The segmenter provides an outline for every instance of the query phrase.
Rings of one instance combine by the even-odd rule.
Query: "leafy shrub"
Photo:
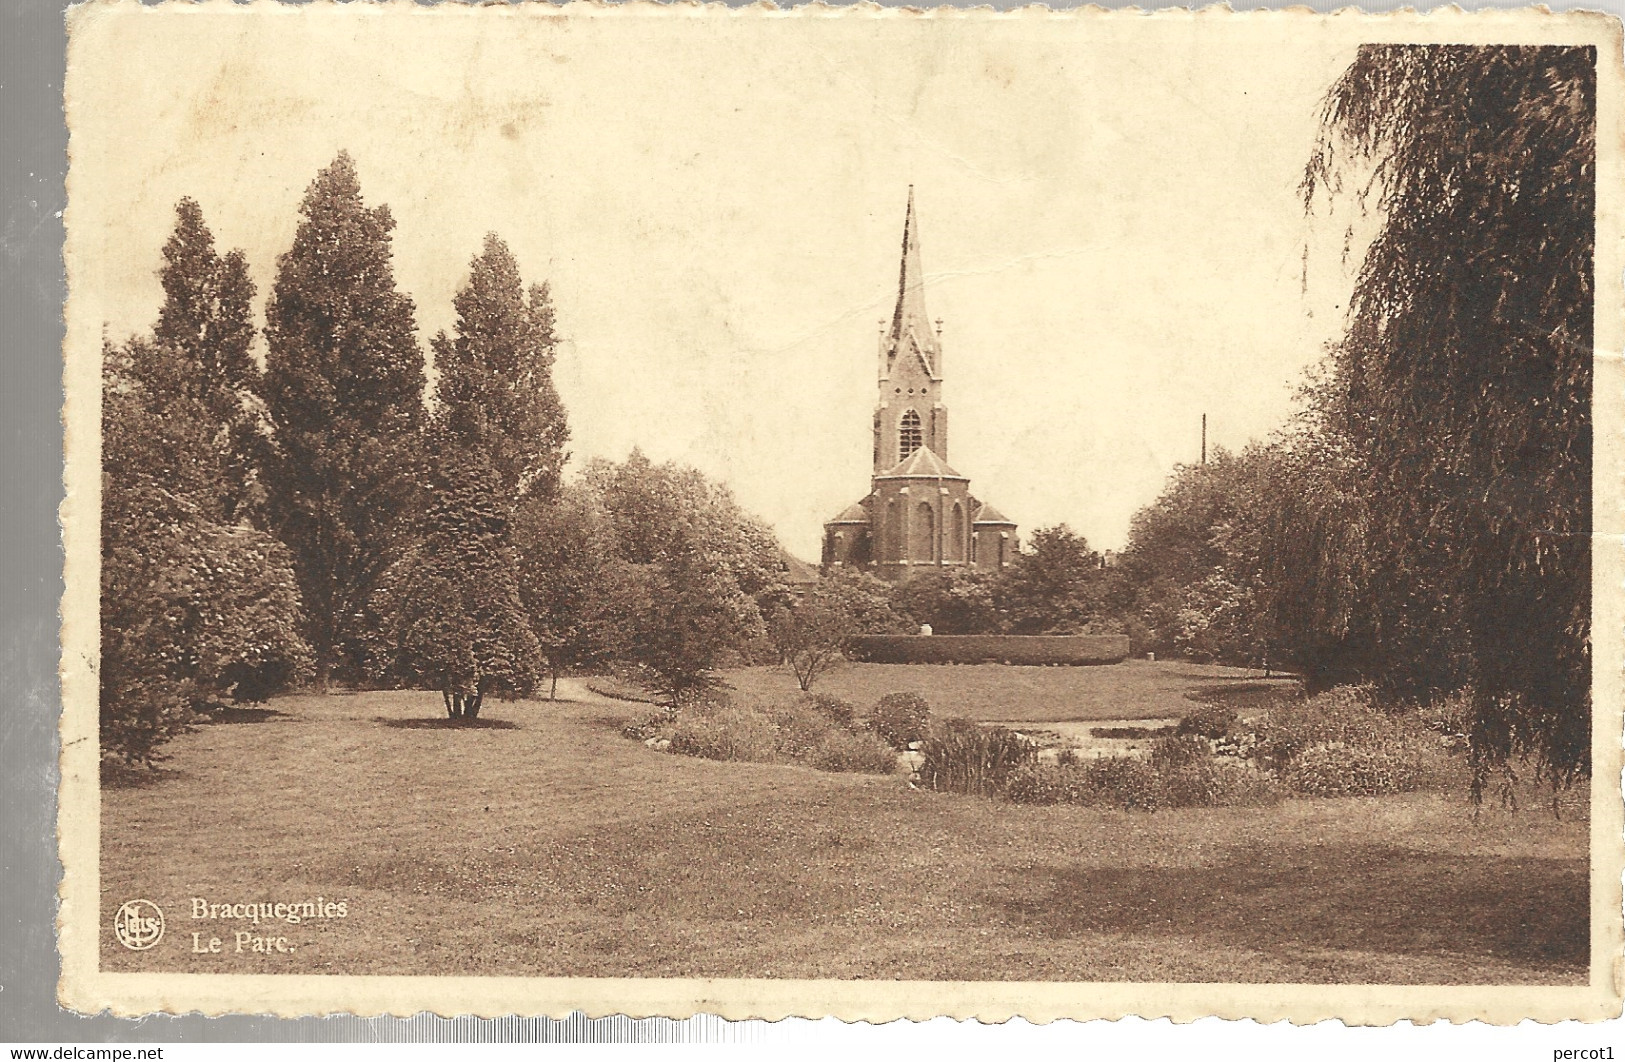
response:
[[[151,496],[111,482],[104,523],[100,689],[100,739],[102,752],[131,766],[156,764],[161,746],[191,726],[195,712],[230,696],[238,703],[257,702],[304,677],[310,670],[311,653],[297,631],[302,612],[287,550],[268,535],[241,527],[223,527],[182,513],[166,524],[145,513],[114,512],[145,504]]]
[[[1211,765],[1218,777],[1215,804],[1219,806],[1258,806],[1276,803],[1285,795],[1281,786],[1273,775],[1242,763],[1218,761]]]
[[[1078,763],[1053,765],[1031,764],[1012,772],[1006,782],[1006,796],[1014,802],[1028,804],[1068,804],[1150,811],[1162,807],[1194,807],[1268,804],[1281,798],[1281,790],[1270,775],[1239,764],[1216,762],[1204,753],[1195,758],[1197,739],[1177,739],[1178,745],[1169,745],[1162,756],[1149,761],[1130,757],[1107,757]]]
[[[1192,735],[1213,739],[1223,738],[1237,722],[1238,714],[1234,708],[1223,704],[1214,703],[1204,705],[1196,711],[1182,718],[1176,728],[1175,733],[1179,735]]]
[[[1363,747],[1335,741],[1309,747],[1297,755],[1284,773],[1284,780],[1295,790],[1313,796],[1367,796],[1418,789],[1423,773],[1416,755],[1397,748]]]
[[[828,716],[819,711],[808,701],[798,699],[776,703],[765,709],[764,714],[771,720],[776,732],[775,745],[780,755],[791,760],[803,760],[824,744],[833,734],[845,731]]]
[[[1005,789],[1007,797],[1014,802],[1028,804],[1067,804],[1135,810],[1154,810],[1161,804],[1158,775],[1145,760],[1131,757],[1103,757],[1072,765],[1028,764],[1014,771],[1008,777]]]
[[[989,794],[1004,791],[1008,774],[1017,768],[1034,762],[1037,746],[1012,731],[1001,727],[984,727],[962,719],[949,718],[938,721],[921,745],[922,761],[918,773],[923,785],[932,789],[964,793]]]
[[[1218,762],[1209,759],[1171,767],[1159,772],[1163,803],[1169,807],[1202,807],[1268,804],[1279,800],[1282,794],[1280,787],[1270,774],[1231,762]]]
[[[822,770],[889,774],[897,768],[897,753],[872,733],[856,731],[838,724],[827,710],[821,710],[813,698],[796,698],[765,705],[737,701],[722,695],[713,695],[686,706],[675,725],[659,712],[622,730],[627,736],[642,739],[670,734],[670,752],[718,760],[804,763]]]
[[[1343,686],[1307,698],[1281,701],[1271,706],[1266,716],[1252,726],[1258,736],[1257,757],[1279,771],[1284,769],[1304,750],[1315,745],[1334,742],[1365,747],[1386,745],[1394,739],[1394,719],[1375,705],[1370,687]]]
[[[711,700],[694,704],[683,713],[671,737],[670,751],[708,759],[770,762],[779,758],[777,745],[778,733],[773,721],[753,708],[726,701]]]
[[[1339,687],[1306,699],[1276,703],[1255,726],[1252,743],[1237,741],[1238,752],[1250,751],[1255,760],[1275,773],[1285,786],[1300,793],[1321,796],[1357,796],[1448,786],[1460,773],[1460,763],[1453,763],[1450,749],[1459,747],[1464,701],[1448,699],[1428,709],[1389,711],[1376,702],[1369,687]]]
[[[1192,762],[1157,772],[1162,804],[1169,807],[1203,807],[1212,806],[1218,802],[1220,779],[1218,772],[1211,764]]]
[[[1005,794],[1013,803],[1038,805],[1083,804],[1084,774],[1080,764],[1073,762],[1059,762],[1055,764],[1035,763],[1024,765],[1011,772],[1006,781]]]
[[[1254,727],[1258,739],[1254,756],[1283,775],[1289,772],[1297,759],[1312,747],[1330,745],[1387,750],[1413,757],[1437,757],[1442,749],[1439,736],[1427,727],[1416,711],[1388,711],[1375,703],[1370,687],[1339,687],[1306,699],[1276,704]]]
[[[813,708],[827,717],[841,727],[850,729],[854,726],[857,715],[856,705],[851,702],[829,694],[815,693],[810,696],[810,702]]]
[[[1155,811],[1161,802],[1159,777],[1148,761],[1132,757],[1104,757],[1092,760],[1077,769],[1082,773],[1082,802],[1096,806],[1116,807],[1126,810]]]
[[[929,704],[921,695],[911,692],[898,692],[884,695],[875,706],[870,716],[870,725],[881,738],[894,748],[903,750],[912,742],[924,740],[928,735],[931,719]]]
[[[810,761],[819,771],[890,774],[898,769],[898,757],[896,751],[872,734],[838,730],[830,733],[811,755]]]
[[[1207,739],[1190,734],[1160,738],[1152,744],[1150,761],[1154,769],[1160,772],[1167,772],[1206,762],[1211,758],[1211,747]]]

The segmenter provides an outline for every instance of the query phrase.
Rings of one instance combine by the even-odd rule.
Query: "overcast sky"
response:
[[[1065,521],[1102,549],[1122,546],[1133,512],[1155,498],[1174,464],[1196,460],[1204,411],[1211,444],[1237,448],[1282,424],[1303,371],[1340,330],[1350,277],[1340,261],[1344,220],[1306,217],[1297,191],[1324,92],[1354,55],[1348,32],[1292,40],[1239,21],[718,17],[547,19],[485,8],[422,18],[344,6],[155,14],[126,6],[78,27],[72,88],[72,344],[149,329],[162,296],[155,274],[179,197],[198,198],[220,247],[245,249],[263,305],[307,183],[342,148],[356,157],[365,197],[394,211],[397,282],[414,299],[423,340],[452,323],[452,297],[488,229],[509,242],[527,279],[551,283],[564,342],[554,374],[571,415],[573,455],[679,459],[723,480],[802,557],[817,559],[821,522],[867,493],[878,324],[893,305],[907,186],[915,185],[930,314],[942,318],[952,464],[1023,529]]]

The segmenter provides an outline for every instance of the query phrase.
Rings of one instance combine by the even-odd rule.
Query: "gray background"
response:
[[[762,1022],[729,1023],[707,1015],[681,1022],[625,1019],[440,1019],[424,1013],[410,1019],[160,1016],[139,1020],[77,1016],[58,1010],[53,997],[59,966],[54,945],[55,893],[60,873],[54,842],[58,704],[57,636],[62,567],[56,513],[61,497],[60,357],[64,290],[62,259],[66,136],[61,107],[65,55],[64,0],[0,0],[0,186],[3,190],[4,226],[0,252],[0,556],[0,830],[0,1042],[403,1041],[442,1040],[470,1042],[636,1041],[760,1041],[771,1029]],[[1619,1040],[1620,1023],[1605,1028],[1554,1030],[1553,1043],[1575,1046]],[[1607,0],[1582,6],[1621,15],[1625,0]],[[1341,4],[1312,0],[1315,10],[1328,11]],[[1474,8],[1528,6],[1506,0]],[[1398,3],[1367,4],[1366,10],[1392,10]],[[1009,0],[995,0],[998,9],[1022,6]]]

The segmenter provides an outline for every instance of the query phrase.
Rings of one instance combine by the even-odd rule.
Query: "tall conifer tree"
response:
[[[182,368],[175,385],[186,388],[198,402],[207,422],[202,426],[223,458],[220,497],[227,520],[241,515],[252,489],[259,440],[253,394],[260,375],[250,355],[255,333],[251,304],[255,291],[240,249],[220,257],[198,202],[188,197],[176,204],[176,227],[164,247],[160,279],[166,297],[153,333],[157,345],[170,351]]]
[[[482,252],[471,261],[469,280],[454,299],[458,316],[453,337],[441,331],[432,344],[437,375],[437,424],[451,442],[481,451],[497,476],[498,490],[510,503],[532,490],[549,497],[556,491],[568,436],[566,416],[550,376],[555,354],[554,314],[545,283],[524,289],[517,263],[505,243],[493,233],[486,235]]]
[[[487,694],[507,698],[529,694],[538,682],[542,650],[525,610],[519,587],[518,560],[508,530],[513,506],[502,499],[497,475],[477,449],[449,444],[438,436],[421,539],[384,574],[373,602],[384,644],[373,660],[377,673],[441,692],[450,719],[477,719]]]
[[[272,523],[293,552],[320,680],[359,664],[361,611],[380,575],[399,552],[414,498],[419,432],[423,417],[424,364],[415,333],[413,301],[395,289],[390,240],[394,222],[387,207],[368,208],[363,202],[353,160],[343,152],[308,186],[292,248],[282,256],[266,313],[268,352],[263,394],[274,431],[274,449],[267,464],[266,484]]]
[[[476,719],[487,694],[518,696],[532,691],[542,650],[522,601],[518,559],[509,530],[522,495],[545,505],[556,492],[567,431],[562,407],[552,384],[553,318],[545,287],[523,288],[516,262],[503,242],[491,233],[471,264],[469,280],[456,297],[455,337],[440,332],[433,344],[437,374],[436,400],[425,459],[428,490],[421,540],[385,574],[372,601],[384,643],[374,651],[373,670],[442,691],[451,719]]]

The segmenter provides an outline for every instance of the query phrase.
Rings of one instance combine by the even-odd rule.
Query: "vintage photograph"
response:
[[[1593,588],[1619,584],[1600,532],[1617,523],[1616,472],[1619,233],[1619,23],[1600,16],[1006,12],[628,6],[166,5],[102,2],[70,13],[63,779],[63,1001],[76,1010],[833,1015],[1601,1018],[1619,1014],[1619,617]]]

